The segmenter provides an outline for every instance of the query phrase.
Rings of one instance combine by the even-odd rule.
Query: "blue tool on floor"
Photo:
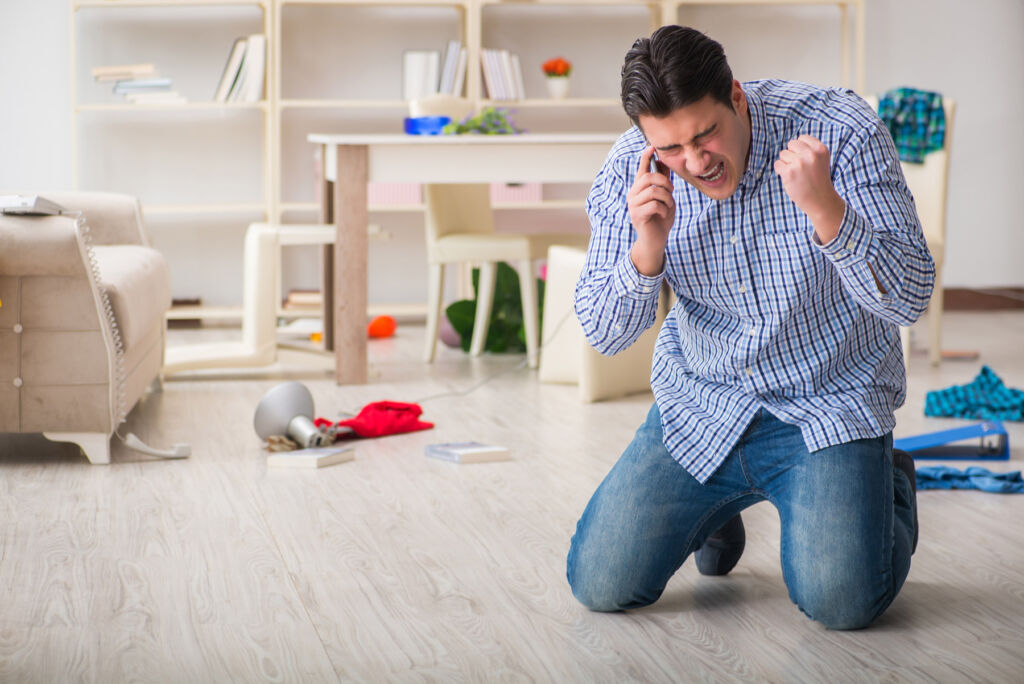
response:
[[[1008,434],[1000,421],[986,421],[973,425],[893,440],[893,448],[900,449],[908,452],[916,459],[1004,460],[1009,460],[1009,443]],[[979,441],[975,443],[956,444],[976,437]]]

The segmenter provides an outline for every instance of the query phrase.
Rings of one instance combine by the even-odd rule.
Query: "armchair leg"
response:
[[[81,449],[91,464],[110,464],[110,435],[103,433],[44,432],[44,436],[51,441],[76,443]]]
[[[425,341],[423,356],[425,362],[432,363],[434,359],[439,328],[444,280],[444,264],[432,263],[428,265],[428,293]]]
[[[535,370],[538,366],[539,355],[538,351],[539,341],[538,297],[532,262],[528,259],[517,262],[517,270],[519,277],[527,351],[528,367]]]
[[[470,356],[478,356],[482,354],[485,346],[493,304],[497,270],[497,264],[493,262],[484,262],[480,265],[477,296],[477,302],[470,351]]]

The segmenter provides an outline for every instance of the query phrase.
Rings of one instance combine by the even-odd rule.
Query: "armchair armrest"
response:
[[[9,215],[0,215],[0,276],[46,275],[53,276],[80,276],[86,274],[86,266],[83,262],[76,227],[76,219],[72,216],[25,217]]]
[[[58,203],[69,211],[81,211],[87,220],[94,245],[135,244],[149,246],[149,241],[143,225],[141,208],[138,199],[131,195],[115,193],[83,192],[44,192],[39,194]]]

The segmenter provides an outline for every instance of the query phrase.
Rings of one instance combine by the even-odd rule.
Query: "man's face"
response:
[[[655,147],[658,159],[684,180],[712,199],[724,200],[735,192],[746,168],[751,138],[749,114],[746,99],[738,82],[734,81],[731,97],[732,107],[728,107],[708,96],[697,102],[678,109],[664,118],[642,115],[637,119],[649,143]]]

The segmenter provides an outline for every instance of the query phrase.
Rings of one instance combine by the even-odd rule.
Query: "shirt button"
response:
[[[748,335],[750,335],[752,336],[756,335],[756,330],[753,328],[749,328],[747,331]]]
[[[749,367],[745,369],[745,372],[747,376],[753,376],[754,372],[752,368]]]
[[[737,236],[733,236],[731,237],[730,238],[730,243],[734,245],[738,243],[738,238]]]
[[[846,244],[846,249],[851,251],[855,248],[855,243],[852,241],[848,241]]]
[[[746,288],[744,285],[740,285],[738,288],[738,292],[741,293],[741,294],[746,292]]]

